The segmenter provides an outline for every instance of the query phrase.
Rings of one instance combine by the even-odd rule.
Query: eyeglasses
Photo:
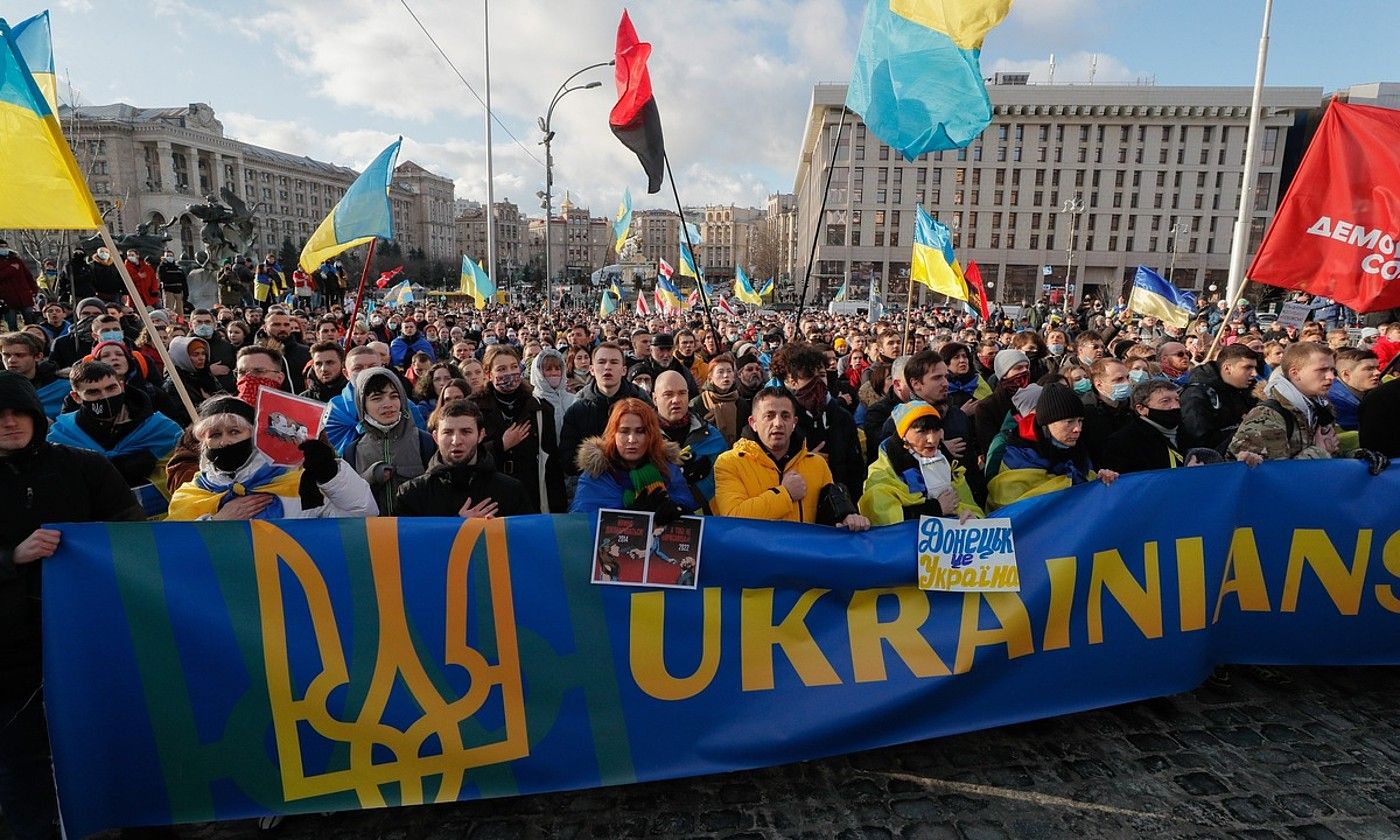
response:
[[[235,373],[239,376],[262,375],[269,375],[282,373],[280,369],[259,367],[257,368],[238,369]]]

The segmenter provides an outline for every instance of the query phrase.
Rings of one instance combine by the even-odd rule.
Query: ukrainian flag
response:
[[[774,278],[770,277],[765,282],[762,287],[758,289],[758,294],[762,297],[766,297],[772,295],[775,289],[775,283]]]
[[[1128,302],[1128,309],[1142,315],[1153,316],[1170,325],[1185,329],[1197,311],[1195,296],[1190,293],[1180,291],[1171,283],[1148,268],[1140,265],[1137,269]]]
[[[56,114],[58,110],[55,73],[49,12],[45,11],[17,24],[12,31],[20,53],[34,80],[48,103],[50,110]]]
[[[833,302],[841,302],[846,300],[848,295],[849,280],[848,278],[837,291],[833,297]]]
[[[385,304],[394,307],[404,306],[411,303],[415,300],[410,281],[406,279],[387,290],[385,298]]]
[[[910,161],[929,151],[964,147],[987,127],[991,118],[991,107],[980,67],[980,50],[985,34],[1003,20],[1010,8],[1012,0],[869,0],[845,105],[862,116],[870,131]]]
[[[685,242],[681,242],[679,247],[680,251],[679,270],[681,275],[690,277],[694,279],[698,282],[703,275],[690,249]]]
[[[393,240],[393,221],[389,190],[396,158],[402,141],[401,136],[381,152],[352,185],[314,232],[304,247],[299,262],[304,271],[310,272],[327,260],[351,248],[379,239]]]
[[[460,281],[460,291],[470,295],[475,299],[476,309],[485,309],[497,290],[493,282],[482,268],[465,254],[462,258]]]
[[[598,318],[605,318],[611,315],[618,309],[620,298],[614,294],[614,287],[603,290],[598,313]]]
[[[684,303],[680,292],[670,279],[658,275],[656,279],[655,293],[658,302],[665,311],[680,311],[684,309]]]
[[[620,255],[631,227],[633,215],[632,199],[630,189],[625,189],[623,198],[612,226],[612,230],[615,242],[614,249],[616,253]]]
[[[104,225],[53,111],[29,71],[13,32],[4,20],[0,18],[0,35],[4,38],[0,51],[0,155],[0,229],[98,229]]]
[[[965,301],[969,299],[966,280],[954,254],[949,228],[932,218],[923,206],[918,206],[916,212],[916,223],[910,274],[911,282],[921,283],[932,291],[943,294],[947,297]]]
[[[741,266],[736,266],[736,277],[734,285],[734,297],[745,303],[760,306],[764,303],[761,295],[755,290],[750,279],[746,274]]]

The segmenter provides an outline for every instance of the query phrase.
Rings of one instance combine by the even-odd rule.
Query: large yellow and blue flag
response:
[[[1128,302],[1128,309],[1142,315],[1153,316],[1168,324],[1183,329],[1187,327],[1197,311],[1197,303],[1194,295],[1180,290],[1167,280],[1141,264],[1137,269]]]
[[[33,79],[48,103],[50,110],[56,114],[58,110],[57,87],[52,44],[52,36],[48,9],[15,25],[12,31],[20,53]]]
[[[632,198],[630,194],[630,188],[625,188],[624,195],[612,225],[615,252],[620,255],[631,227],[633,216]]]
[[[682,276],[689,277],[697,281],[704,275],[686,242],[681,242],[679,246],[679,271]]]
[[[476,309],[485,309],[497,290],[494,283],[485,270],[467,256],[463,254],[460,279],[460,291],[471,295],[475,300]]]
[[[918,282],[933,291],[951,298],[965,301],[969,300],[967,284],[953,250],[950,231],[946,226],[931,217],[923,206],[917,206],[916,221],[910,276],[912,282]]]
[[[849,279],[847,279],[836,292],[833,298],[833,302],[842,302],[847,300],[849,291]]]
[[[386,306],[401,307],[413,302],[415,298],[410,279],[405,279],[386,290],[384,302]]]
[[[980,67],[980,50],[985,34],[1003,20],[1010,8],[1012,0],[869,0],[845,105],[861,116],[871,132],[911,161],[927,151],[963,148],[985,129],[991,118],[991,107]]]
[[[769,277],[764,282],[762,286],[758,288],[758,293],[761,297],[765,298],[773,294],[775,290],[775,282],[773,277]]]
[[[393,220],[389,191],[396,158],[402,141],[401,136],[383,150],[353,183],[314,232],[303,248],[299,262],[304,271],[311,272],[327,260],[348,249],[379,239],[393,239]]]
[[[598,317],[605,318],[613,314],[619,308],[620,298],[614,292],[614,287],[603,289],[598,312]]]
[[[659,274],[656,279],[655,294],[657,303],[666,311],[681,311],[685,308],[683,299],[679,290],[670,279]]]
[[[760,306],[763,302],[762,296],[755,290],[751,281],[741,266],[736,266],[736,276],[734,286],[734,297],[745,303]]]
[[[100,229],[104,224],[60,127],[56,115],[30,73],[13,32],[4,20],[0,18],[0,35],[4,38],[0,51],[0,155],[0,229]]]

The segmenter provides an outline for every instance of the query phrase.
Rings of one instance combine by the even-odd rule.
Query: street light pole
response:
[[[543,134],[542,144],[545,148],[545,163],[546,173],[545,188],[540,196],[544,199],[545,218],[544,233],[545,269],[544,289],[546,300],[546,315],[552,314],[552,288],[553,278],[551,252],[552,196],[552,141],[554,134],[551,128],[553,110],[562,98],[570,92],[600,87],[602,83],[596,80],[585,84],[569,87],[569,83],[579,75],[592,69],[615,65],[615,60],[593,64],[580,69],[565,79],[550,102],[544,117],[539,118],[538,124]]]
[[[1067,199],[1062,205],[1061,212],[1070,214],[1070,232],[1067,253],[1067,267],[1065,309],[1067,313],[1072,309],[1075,286],[1073,268],[1078,220],[1083,211],[1084,207],[1082,200],[1078,194],[1072,199]]]

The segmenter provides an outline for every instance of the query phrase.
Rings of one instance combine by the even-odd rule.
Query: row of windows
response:
[[[1137,144],[1148,143],[1149,128],[1162,144],[1171,144],[1179,137],[1181,143],[1188,144],[1195,140],[1206,146],[1215,142],[1217,126],[1178,126],[1171,124],[1151,126],[1139,123],[1136,127]],[[1036,124],[1032,125],[1000,123],[993,126],[999,142],[1024,142],[1028,127],[1034,131],[1039,143],[1049,143],[1053,128],[1055,145],[1062,146],[1066,141],[1066,124]],[[1091,143],[1091,136],[1096,136],[1096,143],[1101,147],[1107,142],[1113,142],[1109,129],[1117,128],[1117,142],[1122,145],[1131,142],[1134,125],[1077,124],[1078,143]],[[865,124],[855,126],[854,160],[864,160],[868,133]],[[1241,126],[1219,126],[1219,142],[1224,146],[1237,134],[1243,143],[1248,128]],[[1266,153],[1272,153],[1277,147],[1281,131],[1278,127],[1266,127],[1263,136],[1263,148]],[[974,160],[981,160],[984,141],[992,133],[990,128],[970,144]],[[847,160],[850,156],[851,139],[842,137],[837,147],[836,160]],[[879,160],[892,160],[892,149],[881,142],[876,153]],[[918,156],[917,161],[945,160],[943,150]],[[830,146],[830,139],[838,125],[829,122],[826,126],[826,146]],[[948,150],[960,160],[968,160],[968,149]],[[1006,160],[1007,148],[1003,146],[997,150],[998,160]],[[1013,160],[1020,160],[1021,147],[1012,147]],[[1071,143],[1076,132],[1069,133]],[[1140,148],[1137,162],[1142,162]],[[1042,162],[1045,149],[1040,148]]]

